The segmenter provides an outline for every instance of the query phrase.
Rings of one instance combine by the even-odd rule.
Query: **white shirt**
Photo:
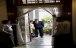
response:
[[[10,34],[13,30],[11,25],[10,25],[7,24],[3,26],[2,31],[5,31],[3,32],[9,33],[10,31]]]
[[[55,34],[54,35],[58,36],[60,34],[68,34],[70,31],[70,22],[68,21],[64,21],[62,22],[58,22],[58,24],[55,29]]]

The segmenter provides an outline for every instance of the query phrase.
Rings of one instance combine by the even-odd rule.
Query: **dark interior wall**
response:
[[[71,42],[73,45],[73,40],[72,27],[72,0],[64,0],[63,3],[63,17],[64,15],[67,19],[67,20],[71,22],[70,33],[70,37],[72,42]]]
[[[12,24],[16,22],[15,21],[17,16],[17,10],[16,5],[13,4],[13,0],[6,0],[7,12],[8,20],[10,20]],[[16,25],[12,25],[14,26],[12,27],[13,29],[13,33],[14,35],[15,45],[19,44],[17,43],[16,30]]]
[[[14,5],[12,0],[6,0],[7,7],[7,11],[8,19],[12,21],[13,24],[14,22],[14,21],[16,18],[17,17],[16,12],[16,5]]]
[[[67,17],[70,22],[72,22],[72,0],[64,0],[63,3],[63,16]]]

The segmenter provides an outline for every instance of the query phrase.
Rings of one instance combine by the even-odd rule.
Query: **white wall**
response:
[[[29,16],[30,20],[34,20],[33,11],[31,11],[30,13],[29,11]]]
[[[72,24],[73,32],[73,40],[76,45],[76,0],[72,0],[72,20],[73,26]]]
[[[39,19],[39,9],[35,9],[35,19]]]
[[[7,18],[7,13],[6,4],[5,0],[0,0],[0,25],[1,27],[1,22],[2,20],[6,20]]]

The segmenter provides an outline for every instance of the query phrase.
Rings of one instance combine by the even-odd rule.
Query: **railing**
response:
[[[15,4],[19,5],[24,4],[40,4],[43,3],[41,4],[52,3],[62,3],[64,1],[62,0],[14,0]]]
[[[40,3],[60,3],[60,0],[22,0],[23,4],[29,4]]]

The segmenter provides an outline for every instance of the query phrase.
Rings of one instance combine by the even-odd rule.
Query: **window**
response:
[[[54,0],[50,0],[50,3],[54,3],[56,1]]]
[[[56,3],[54,2],[59,3],[60,3],[60,0],[22,0],[24,5],[25,4],[27,3],[28,4],[40,3]]]
[[[27,0],[27,3],[35,3],[35,0]]]
[[[61,0],[56,0],[56,3],[59,3],[60,1]]]
[[[26,4],[26,0],[22,0],[23,4]]]

